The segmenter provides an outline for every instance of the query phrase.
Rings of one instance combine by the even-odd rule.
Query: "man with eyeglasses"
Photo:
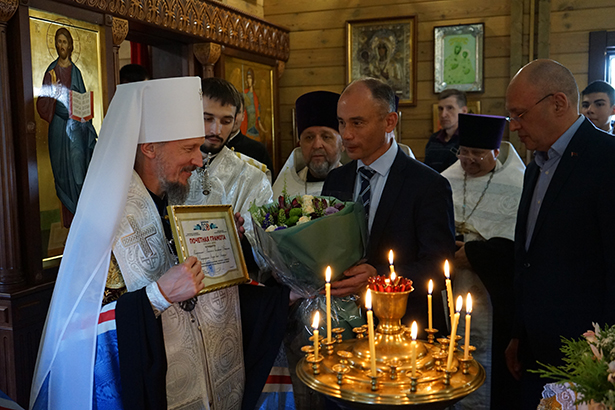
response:
[[[448,180],[452,187],[458,249],[454,261],[454,293],[464,295],[471,291],[473,300],[472,325],[473,344],[478,348],[472,355],[483,365],[487,374],[486,382],[479,390],[460,402],[456,408],[463,409],[517,409],[516,394],[519,388],[505,366],[504,353],[510,339],[508,331],[512,323],[513,311],[511,304],[514,269],[514,230],[518,203],[521,195],[525,165],[510,143],[502,140],[507,119],[499,116],[459,114],[459,134],[460,146],[456,156],[460,159],[441,174]]]
[[[515,233],[515,324],[513,337],[506,352],[507,365],[512,374],[522,382],[523,409],[535,409],[540,399],[544,380],[526,370],[538,368],[537,362],[561,365],[561,337],[577,338],[591,327],[591,322],[615,324],[615,213],[612,208],[615,201],[615,140],[578,113],[579,92],[573,74],[558,62],[543,59],[534,61],[523,67],[511,80],[506,93],[506,107],[510,114],[510,131],[517,131],[520,139],[529,150],[535,150],[535,159],[527,166]]]

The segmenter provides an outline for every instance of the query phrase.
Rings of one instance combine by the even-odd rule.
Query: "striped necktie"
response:
[[[361,177],[361,184],[359,196],[362,199],[367,219],[369,219],[369,211],[371,199],[371,193],[370,182],[375,173],[375,171],[368,167],[364,166],[359,169]]]

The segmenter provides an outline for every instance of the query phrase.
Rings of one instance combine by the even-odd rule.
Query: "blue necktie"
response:
[[[359,170],[361,177],[361,184],[360,191],[359,195],[363,202],[364,207],[367,219],[369,219],[369,211],[371,199],[371,193],[370,182],[375,173],[375,171],[368,167],[363,166]]]

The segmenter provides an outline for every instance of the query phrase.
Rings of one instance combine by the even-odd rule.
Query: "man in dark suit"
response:
[[[527,167],[517,220],[515,236],[515,267],[516,323],[513,339],[506,352],[507,363],[514,376],[522,380],[524,408],[535,409],[541,398],[540,393],[545,382],[525,370],[537,367],[536,362],[561,365],[560,337],[577,338],[595,322],[601,325],[615,323],[615,198],[615,140],[578,113],[579,92],[574,77],[568,69],[553,60],[535,60],[521,69],[511,81],[506,94],[506,107],[510,114],[510,131],[517,131],[522,142],[531,150],[535,150],[535,159]]]
[[[395,270],[399,274],[414,281],[415,291],[409,297],[407,311],[412,319],[425,324],[427,316],[426,299],[428,282],[431,277],[436,284],[443,283],[443,260],[453,258],[455,248],[454,235],[454,220],[450,185],[447,180],[427,166],[410,158],[399,149],[393,135],[398,118],[395,108],[395,95],[390,86],[378,80],[369,78],[355,81],[348,86],[341,96],[338,105],[339,130],[348,155],[353,161],[329,173],[323,187],[323,195],[335,196],[343,200],[362,200],[367,203],[369,236],[365,261],[344,272],[346,278],[332,284],[332,295],[345,296],[351,294],[362,294],[365,290],[368,277],[378,274],[385,275],[389,273],[387,255],[391,248],[395,253]],[[362,181],[363,167],[374,173],[368,183]],[[443,303],[434,301],[434,308],[441,307]],[[434,315],[434,320],[443,319],[444,315]],[[369,194],[365,196],[365,186],[369,186]]]

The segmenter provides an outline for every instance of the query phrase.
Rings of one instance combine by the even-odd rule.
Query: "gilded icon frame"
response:
[[[439,93],[446,89],[452,88],[468,92],[484,92],[484,23],[434,27],[434,92]]]
[[[347,63],[346,78],[348,83],[360,78],[367,77],[378,78],[388,83],[394,89],[399,101],[400,106],[415,106],[417,101],[416,90],[417,37],[417,16],[405,16],[396,18],[376,19],[350,20],[346,22],[346,39]]]

